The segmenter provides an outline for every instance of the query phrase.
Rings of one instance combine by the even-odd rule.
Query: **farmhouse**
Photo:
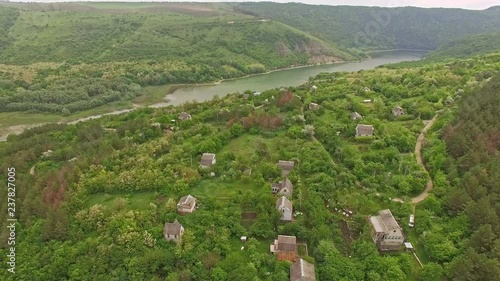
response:
[[[396,106],[393,110],[393,115],[395,116],[399,116],[404,115],[404,111],[400,106]]]
[[[200,163],[200,167],[203,168],[209,168],[213,166],[216,162],[216,158],[215,154],[209,153],[204,153],[201,158]]]
[[[191,120],[192,118],[192,117],[189,113],[185,112],[183,112],[179,115],[178,119],[182,121],[183,120]]]
[[[352,112],[351,115],[351,119],[354,120],[362,119],[363,117],[357,112]]]
[[[358,124],[356,127],[356,137],[367,136],[373,136],[374,130],[373,126],[371,125]]]
[[[287,177],[286,179],[278,182],[271,185],[271,189],[274,195],[275,194],[283,195],[287,196],[291,196],[293,191],[293,185],[289,179]]]
[[[291,221],[292,219],[292,202],[289,200],[284,196],[283,196],[279,198],[278,199],[276,203],[276,208],[281,214],[281,220],[286,221]]]
[[[195,210],[196,206],[197,200],[196,198],[190,195],[186,195],[188,196],[182,196],[177,205],[177,209],[180,214],[186,214],[191,213]]]
[[[173,223],[165,223],[164,230],[164,238],[168,241],[173,241],[177,243],[179,242],[184,232],[184,230],[183,226],[179,223],[177,219],[175,219]]]
[[[299,260],[293,263],[290,268],[290,281],[316,281],[316,278],[314,264],[308,262],[302,259],[299,259]]]
[[[404,237],[402,231],[394,217],[389,209],[379,211],[379,215],[369,217],[369,221],[372,227],[372,238],[375,243],[380,251],[391,251],[400,250],[401,246],[404,242]]]
[[[290,173],[294,166],[294,161],[290,161],[280,160],[279,161],[277,164],[277,165],[282,171],[282,176],[286,176]]]
[[[274,240],[273,244],[270,245],[270,252],[277,256],[277,260],[288,260],[294,262],[297,256],[297,250],[296,237],[292,236],[278,235],[278,238]]]

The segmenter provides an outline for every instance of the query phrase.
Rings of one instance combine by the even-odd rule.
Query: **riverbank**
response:
[[[175,84],[143,87],[146,93],[129,101],[122,101],[104,105],[100,107],[65,116],[43,113],[9,112],[0,113],[0,141],[5,141],[9,134],[19,134],[25,129],[49,123],[74,123],[86,120],[98,118],[104,115],[126,113],[136,108],[147,107],[157,108],[161,107],[174,106],[194,100],[203,101],[212,99],[214,96],[237,92],[242,92],[246,90],[262,91],[279,87],[296,86],[307,82],[308,78],[322,72],[349,71],[357,71],[361,69],[372,69],[380,65],[402,61],[421,59],[413,54],[406,55],[396,52],[386,51],[388,55],[381,55],[374,59],[369,59],[353,62],[336,61],[328,63],[303,65],[271,70],[267,72],[248,75],[244,77],[223,79],[210,83],[188,84]]]

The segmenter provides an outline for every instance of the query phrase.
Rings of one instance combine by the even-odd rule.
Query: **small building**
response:
[[[192,118],[192,117],[189,113],[185,112],[183,112],[179,115],[178,119],[182,121],[185,120],[191,120]]]
[[[184,232],[184,230],[183,226],[179,223],[177,219],[175,219],[173,223],[165,223],[164,228],[164,238],[168,241],[173,241],[177,243],[180,241],[182,236]]]
[[[271,185],[271,189],[273,193],[273,194],[277,194],[287,196],[291,196],[293,192],[293,185],[291,181],[287,178]]]
[[[399,226],[397,222],[389,209],[379,211],[379,215],[369,217],[369,221],[372,227],[372,238],[375,243],[380,251],[395,251],[400,250],[402,245],[404,242],[404,238],[402,230]]]
[[[317,86],[315,85],[314,84],[311,88],[311,89],[313,92],[317,90]]]
[[[358,124],[356,127],[356,137],[369,136],[373,136],[374,130],[373,126],[371,125]]]
[[[414,216],[412,213],[409,218],[409,227],[414,227]]]
[[[397,107],[393,108],[393,115],[395,116],[399,116],[404,115],[404,110],[399,106],[395,106]]]
[[[247,236],[241,236],[240,239],[241,242],[247,242]]]
[[[294,161],[290,161],[280,160],[279,161],[277,164],[277,165],[282,171],[282,176],[287,176],[293,169],[294,165]]]
[[[196,198],[190,195],[186,195],[188,196],[182,196],[177,205],[177,209],[180,214],[186,214],[191,213],[195,210],[196,206],[197,200]]]
[[[286,196],[282,196],[277,200],[276,204],[276,208],[281,214],[281,220],[286,221],[291,221],[292,219],[292,202],[285,197]]]
[[[204,153],[201,158],[200,163],[200,167],[203,168],[209,168],[213,166],[216,162],[216,158],[215,154],[209,153]]]
[[[309,109],[312,110],[321,108],[320,107],[320,105],[315,103],[312,103],[312,101],[309,105]]]
[[[274,240],[273,244],[270,245],[270,252],[275,255],[276,255],[278,260],[286,260],[294,262],[297,257],[297,248],[296,237],[294,236],[278,235],[278,238]]]
[[[351,115],[351,119],[354,120],[362,119],[363,117],[357,112],[352,112]]]
[[[362,101],[365,103],[370,103],[374,102],[370,99],[366,99]]]
[[[300,258],[299,260],[293,263],[290,267],[290,281],[316,281],[316,276],[315,271],[314,264],[308,262]]]
[[[414,249],[411,243],[409,242],[404,242],[404,244],[406,251],[411,252],[415,251],[414,250]]]
[[[371,90],[369,87],[365,87],[364,90],[366,92],[370,92]]]

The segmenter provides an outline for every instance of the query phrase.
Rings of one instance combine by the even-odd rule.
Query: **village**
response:
[[[370,225],[371,231],[371,237],[378,250],[382,253],[407,251],[412,253],[419,264],[423,266],[415,252],[412,244],[408,241],[401,228],[389,209],[384,209],[373,215],[366,217],[366,223]],[[278,261],[290,261],[290,281],[315,281],[316,277],[314,261],[312,261],[306,256],[299,255],[298,246],[302,244],[307,250],[307,245],[297,240],[296,236],[290,235],[279,235],[272,241],[269,247],[269,253],[275,256]],[[275,210],[279,212],[282,223],[293,223],[296,218],[303,214],[298,211],[294,211],[292,197],[294,190],[294,185],[288,177],[293,170],[296,163],[292,160],[280,160],[275,164],[281,172],[281,180],[270,184],[269,190],[276,198]],[[185,229],[176,218],[173,222],[165,222],[164,227],[164,239],[176,243],[181,241]],[[177,203],[177,213],[183,217],[197,211],[199,203],[197,199],[188,193],[187,195],[181,197]],[[211,171],[210,176],[216,176],[212,169],[217,162],[215,153],[206,152],[202,154],[199,163],[199,169]],[[355,129],[354,137],[373,137],[375,133],[374,126],[366,124],[358,124]],[[353,215],[353,211],[345,208],[327,205],[326,207],[335,211],[347,219]],[[396,118],[405,114],[404,108],[396,105],[391,112]],[[191,120],[192,116],[187,112],[183,112],[178,117],[178,121]],[[353,121],[363,120],[363,116],[356,112],[352,112],[349,117]],[[319,104],[311,102],[308,106],[309,110],[316,110],[320,108]],[[408,223],[409,227],[414,227],[414,214],[410,214]],[[241,236],[242,245],[241,250],[245,250],[245,243],[249,237]],[[317,86],[313,85],[311,89],[312,94],[317,90]],[[249,98],[249,94],[242,95],[245,100]],[[364,103],[371,103],[373,100],[364,100]],[[365,92],[370,92],[369,88],[365,86]],[[169,127],[169,131],[175,128]]]

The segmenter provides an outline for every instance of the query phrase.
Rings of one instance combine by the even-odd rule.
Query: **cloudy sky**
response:
[[[339,5],[366,6],[380,6],[387,7],[406,6],[429,7],[437,7],[475,9],[484,9],[496,5],[500,5],[499,0],[303,0],[299,1],[297,0],[293,1],[287,0],[273,0],[273,2],[298,2],[310,4]],[[173,1],[165,0],[167,1],[155,0],[104,0],[87,0],[85,1],[114,2],[173,2],[251,2],[258,2],[258,0],[229,0],[225,1],[215,0],[179,0]],[[74,0],[12,0],[10,1],[23,2],[63,2],[76,1]]]

